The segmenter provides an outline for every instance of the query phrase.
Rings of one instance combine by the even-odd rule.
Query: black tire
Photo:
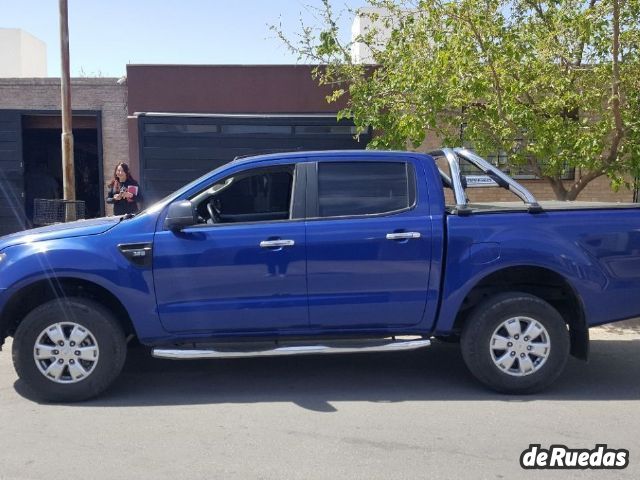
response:
[[[516,292],[494,295],[476,307],[467,319],[463,329],[461,340],[461,349],[464,360],[471,373],[481,382],[492,389],[501,393],[520,394],[532,393],[543,390],[556,380],[562,372],[568,359],[570,347],[569,334],[565,321],[555,308],[540,298],[526,293]],[[516,367],[512,366],[509,370],[499,368],[494,362],[494,358],[500,355],[491,342],[494,332],[506,321],[515,317],[527,317],[537,322],[544,327],[549,343],[549,350],[545,361],[524,376],[517,376]],[[540,363],[539,357],[524,354]],[[517,360],[521,353],[515,355],[505,350]],[[521,368],[518,360],[518,370]]]
[[[126,339],[122,328],[112,313],[99,303],[83,298],[66,298],[50,301],[37,307],[26,316],[19,325],[14,336],[12,355],[15,369],[18,375],[39,400],[54,402],[73,402],[86,400],[102,393],[117,378],[123,367],[126,357]],[[92,370],[87,376],[74,383],[59,383],[46,377],[39,368],[34,357],[34,348],[42,332],[48,327],[60,322],[73,322],[90,331],[99,349],[99,356]]]

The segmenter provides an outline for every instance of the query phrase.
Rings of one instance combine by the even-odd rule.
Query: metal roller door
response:
[[[288,151],[347,149],[364,149],[370,139],[369,133],[360,136],[357,141],[354,137],[355,130],[352,122],[344,120],[338,122],[334,115],[226,115],[152,114],[138,115],[139,147],[141,178],[146,206],[209,171],[231,161],[236,157]]]
[[[21,139],[22,131],[20,112],[8,110],[0,110],[0,235],[16,232],[25,228],[24,195],[24,180],[22,156],[22,143]]]

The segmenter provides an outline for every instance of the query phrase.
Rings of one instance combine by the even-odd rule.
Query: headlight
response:
[[[5,258],[6,258],[6,254],[4,253],[0,253],[0,265]]]

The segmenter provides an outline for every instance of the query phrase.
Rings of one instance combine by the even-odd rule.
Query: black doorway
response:
[[[62,183],[61,130],[59,116],[31,116],[23,116],[22,142],[23,146],[24,175],[25,208],[27,220],[33,222],[33,199],[38,198],[63,198]],[[83,117],[78,123],[74,117],[74,124],[79,123],[83,128],[73,128],[76,198],[85,202],[86,218],[94,218],[102,215],[101,199],[102,195],[101,172],[98,132],[96,117]]]

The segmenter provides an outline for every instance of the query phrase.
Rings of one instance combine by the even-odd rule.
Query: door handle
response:
[[[399,232],[397,233],[389,233],[386,235],[386,239],[391,240],[399,240],[412,239],[416,239],[421,237],[421,234],[418,232]]]
[[[294,246],[295,242],[294,240],[286,240],[282,239],[284,240],[275,240],[261,241],[260,243],[260,247],[265,248],[279,248],[283,247]]]

